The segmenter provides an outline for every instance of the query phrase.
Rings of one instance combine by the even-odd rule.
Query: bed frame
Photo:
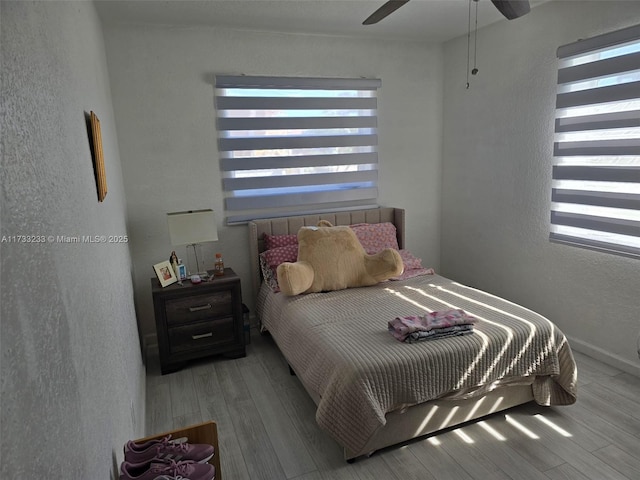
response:
[[[386,424],[379,428],[359,452],[344,449],[345,459],[350,462],[363,455],[369,456],[377,450],[404,442],[483,417],[490,414],[532,401],[533,397],[531,386],[526,385],[500,387],[480,397],[462,400],[438,399],[416,405],[402,410],[391,412],[386,415]],[[316,215],[299,216],[249,221],[250,253],[253,291],[257,297],[262,279],[259,262],[259,255],[264,249],[263,237],[265,233],[273,235],[296,234],[301,226],[315,225],[321,220],[327,220],[334,225],[349,225],[361,223],[379,223],[390,222],[395,225],[400,248],[405,248],[405,213],[403,209],[387,207],[374,209],[348,211]],[[320,395],[308,387],[302,378],[297,376],[317,406],[320,400]],[[278,339],[274,338],[277,345]]]

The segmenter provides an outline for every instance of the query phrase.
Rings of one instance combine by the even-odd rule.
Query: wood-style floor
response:
[[[530,403],[444,433],[378,452],[371,457],[348,464],[343,460],[342,449],[314,423],[315,406],[295,376],[290,375],[285,361],[270,337],[258,335],[252,330],[252,341],[247,347],[247,358],[233,360],[214,358],[192,363],[181,372],[160,376],[156,357],[148,360],[146,422],[147,434],[154,434],[209,420],[217,421],[222,475],[223,480],[265,479],[272,480],[369,480],[462,480],[479,479],[546,480],[551,479],[640,480],[640,379],[575,352],[579,370],[579,400],[574,406],[545,408]]]

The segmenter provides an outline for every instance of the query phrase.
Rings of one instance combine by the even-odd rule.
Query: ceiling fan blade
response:
[[[377,23],[408,2],[410,0],[390,0],[384,4],[364,21],[362,25],[369,25]]]
[[[518,18],[530,12],[530,7],[529,0],[491,0],[494,5],[506,18],[510,20]]]

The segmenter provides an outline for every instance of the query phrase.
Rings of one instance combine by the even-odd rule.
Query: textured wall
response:
[[[211,208],[218,212],[219,243],[204,247],[208,267],[212,267],[214,252],[221,251],[227,264],[241,276],[244,300],[251,308],[253,303],[249,273],[247,226],[224,227],[222,215],[223,205],[216,139],[213,78],[215,73],[305,76],[361,76],[382,78],[379,100],[379,204],[407,208],[407,246],[429,266],[439,267],[439,240],[442,90],[442,59],[440,46],[401,42],[382,42],[314,36],[274,34],[192,27],[121,25],[105,28],[105,41],[122,158],[136,278],[135,283],[137,306],[144,333],[152,335],[155,331],[150,294],[151,265],[167,258],[171,250],[165,214],[171,211]],[[177,253],[184,259],[186,248],[180,247]]]
[[[553,1],[532,10],[529,15],[510,22],[502,21],[478,32],[478,76],[472,78],[470,89],[465,91],[466,37],[445,44],[445,93],[443,171],[443,225],[441,261],[444,274],[523,304],[546,315],[558,324],[571,339],[573,347],[640,374],[636,349],[640,303],[640,261],[552,243],[548,241],[556,77],[556,48],[561,45],[640,22],[640,2],[607,2]]]
[[[69,479],[115,479],[124,441],[144,433],[144,370],[139,349],[133,299],[130,255],[127,243],[63,243],[54,237],[84,235],[123,235],[127,234],[123,183],[116,137],[101,28],[93,4],[86,2],[1,2],[1,55],[2,100],[1,235],[6,237],[1,245],[1,397],[1,479],[39,479],[55,477]],[[98,204],[85,117],[93,109],[101,120],[109,192],[104,203]],[[10,243],[12,235],[44,235],[44,243]]]

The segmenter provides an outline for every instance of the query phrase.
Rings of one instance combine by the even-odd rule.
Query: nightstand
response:
[[[156,277],[151,279],[153,300],[162,374],[173,372],[180,369],[190,360],[211,355],[221,354],[234,358],[246,356],[243,326],[243,311],[240,279],[231,268],[225,268],[225,276],[215,277],[208,281],[193,285],[188,279],[182,285],[174,284],[162,289]]]

